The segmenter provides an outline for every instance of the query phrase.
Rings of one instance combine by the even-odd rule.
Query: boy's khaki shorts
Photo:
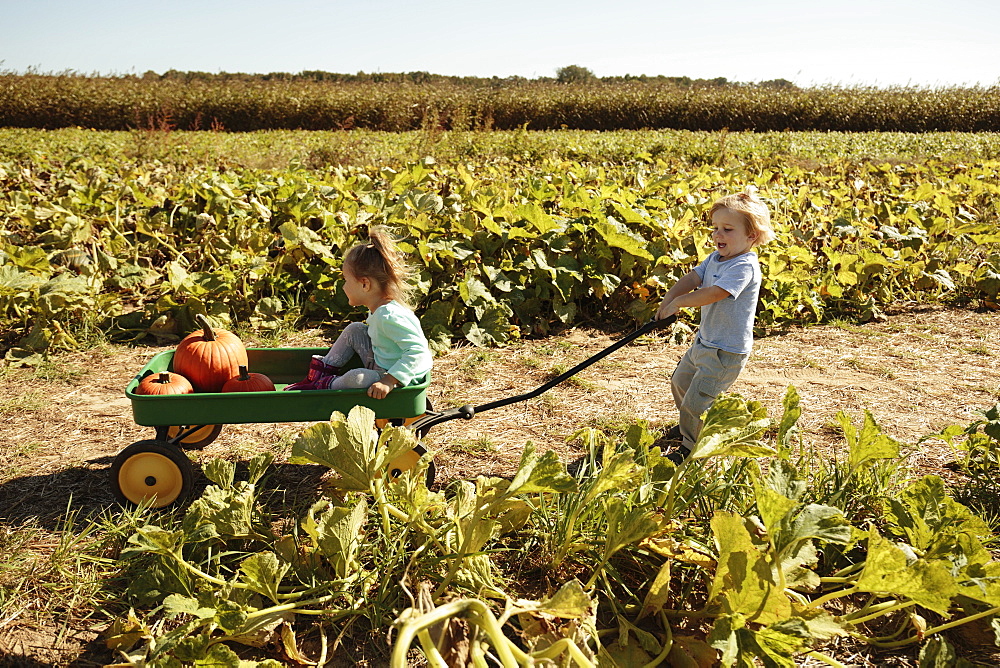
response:
[[[697,339],[680,360],[671,377],[672,392],[679,412],[679,425],[683,441],[683,446],[691,450],[699,435],[702,424],[701,417],[711,406],[717,396],[728,389],[736,380],[746,364],[749,355],[729,352],[705,346]]]

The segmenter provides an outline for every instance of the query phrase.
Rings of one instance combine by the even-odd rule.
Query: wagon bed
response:
[[[269,376],[277,391],[260,392],[200,393],[177,395],[141,395],[134,392],[142,378],[154,373],[172,370],[174,351],[165,351],[154,356],[126,386],[125,394],[131,402],[134,420],[140,426],[160,426],[291,422],[328,420],[335,410],[347,414],[353,406],[365,406],[373,410],[377,419],[404,419],[423,415],[426,409],[426,392],[430,382],[430,372],[419,383],[396,389],[382,399],[369,398],[366,389],[283,391],[286,385],[300,381],[304,377],[312,355],[324,355],[329,348],[249,348],[247,352],[249,370]],[[356,358],[344,368],[360,367],[360,361]]]

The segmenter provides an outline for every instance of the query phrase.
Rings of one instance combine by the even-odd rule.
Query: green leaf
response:
[[[719,394],[705,415],[702,429],[690,455],[690,459],[701,459],[720,455],[757,457],[774,455],[775,451],[758,440],[770,423],[763,405],[756,401],[745,401],[739,394]]]
[[[964,668],[973,666],[969,662],[958,657],[953,647],[940,635],[934,635],[923,645],[919,654],[918,663],[919,668]]]
[[[864,569],[856,584],[857,590],[883,595],[909,598],[924,607],[947,616],[952,598],[960,592],[948,564],[941,561],[913,560],[910,554],[881,537],[873,527],[868,534],[868,553]]]
[[[212,645],[205,658],[195,661],[194,666],[197,668],[241,668],[241,661],[238,655],[234,651],[224,644],[219,643]]]
[[[588,479],[583,488],[584,495],[580,503],[580,507],[588,507],[599,496],[610,491],[630,489],[636,485],[642,478],[644,474],[643,469],[635,463],[630,453],[614,453],[603,465],[598,471],[596,475]]]
[[[846,544],[851,540],[852,528],[840,509],[834,507],[816,504],[808,504],[797,514],[784,516],[780,523],[780,529],[775,533],[774,544],[779,553],[802,541],[813,539],[835,544]]]
[[[860,433],[856,432],[852,425],[849,429],[845,426],[845,435],[849,434],[848,441],[850,447],[849,464],[852,470],[856,470],[863,464],[873,460],[884,459],[899,459],[900,443],[883,433],[869,411],[865,410],[864,421]],[[849,419],[844,412],[839,412],[837,416],[843,426],[849,424]]]
[[[624,646],[630,643],[628,639],[631,636],[635,636],[639,646],[646,652],[653,656],[658,655],[662,650],[662,645],[655,635],[630,623],[627,619],[620,616],[617,619],[619,634],[618,644]]]
[[[334,412],[329,422],[314,424],[303,431],[293,443],[291,462],[296,463],[308,462],[324,465],[336,471],[340,477],[330,483],[342,489],[357,491],[368,491],[372,478],[381,476],[387,463],[414,447],[416,443],[415,437],[409,429],[388,427],[379,434],[374,428],[375,412],[365,406],[354,406],[346,418],[341,412]]]
[[[803,608],[795,611],[793,619],[805,625],[806,633],[814,639],[825,641],[836,637],[849,635],[848,629],[831,614],[825,610],[810,608]]]
[[[786,453],[792,446],[792,439],[797,431],[797,423],[802,414],[799,396],[795,387],[790,385],[786,388],[786,392],[783,401],[784,412],[779,426],[776,440],[779,446],[779,452]]]
[[[668,601],[671,594],[670,590],[671,572],[672,561],[668,558],[661,566],[649,588],[644,599],[638,618],[640,620],[646,616],[658,613]]]
[[[707,638],[708,642],[714,649],[719,650],[721,654],[719,658],[721,666],[728,668],[735,666],[742,668],[754,668],[755,664],[752,655],[746,655],[742,650],[740,641],[744,631],[745,620],[742,614],[725,614],[717,617],[710,633]]]
[[[545,234],[549,232],[561,228],[560,224],[545,212],[541,207],[534,203],[528,203],[516,207],[514,211],[515,216],[519,217],[527,221],[537,230],[539,234]]]
[[[744,628],[743,632],[749,634],[747,645],[753,647],[755,653],[765,667],[796,668],[795,655],[812,640],[811,634],[805,624],[798,620],[790,619],[773,624],[754,633]]]
[[[637,257],[650,261],[655,260],[646,248],[646,241],[613,218],[598,218],[591,221],[591,226],[604,240],[609,246],[621,249]]]
[[[529,443],[524,447],[518,469],[507,490],[507,495],[522,494],[551,493],[571,492],[576,490],[577,484],[574,478],[567,473],[565,467],[555,452],[550,450],[540,457],[536,456],[533,444]]]
[[[611,206],[624,222],[628,224],[647,225],[649,222],[640,212],[630,207],[624,205],[618,202],[611,202]]]
[[[603,555],[606,561],[616,552],[629,545],[636,543],[656,533],[659,528],[659,523],[652,512],[642,506],[630,507],[620,498],[613,496],[606,505],[605,513],[608,521],[608,525],[604,540]]]
[[[768,472],[762,479],[771,489],[788,498],[795,500],[800,499],[807,489],[806,481],[801,478],[793,465],[784,459],[779,459],[769,463]]]
[[[244,559],[240,566],[240,570],[243,575],[242,580],[253,590],[276,602],[278,601],[278,588],[282,579],[289,568],[289,564],[279,562],[278,557],[271,551],[256,553]]]
[[[274,459],[274,454],[270,452],[264,452],[256,455],[248,461],[248,482],[253,485],[258,483],[272,463]]]
[[[284,241],[286,252],[291,252],[299,248],[307,250],[309,254],[321,257],[332,257],[329,245],[315,232],[308,227],[297,225],[293,222],[289,221],[282,224],[279,229]]]
[[[215,621],[219,628],[230,634],[237,634],[242,631],[247,619],[247,612],[239,603],[229,600],[220,600],[217,606]]]
[[[988,524],[963,505],[958,503],[947,495],[943,480],[937,476],[924,476],[909,486],[895,499],[889,498],[890,510],[887,518],[893,527],[902,532],[911,546],[923,551],[931,550],[936,544],[940,547],[947,538],[967,534],[978,541],[992,538],[992,532]],[[968,561],[972,554],[963,554],[963,558]],[[947,548],[953,544],[948,541]]]
[[[184,531],[167,531],[155,526],[147,525],[139,528],[128,540],[128,545],[133,546],[123,552],[123,556],[130,556],[142,552],[149,552],[166,556],[172,556],[178,554],[184,542]]]
[[[785,588],[794,588],[815,589],[821,585],[820,577],[811,568],[818,564],[819,556],[812,540],[805,540],[794,544],[791,549],[784,550],[780,555],[780,567],[785,579]]]
[[[635,644],[629,644],[622,646],[617,640],[609,644],[602,644],[599,652],[597,665],[610,668],[632,668],[646,665],[653,659],[650,655]]]
[[[485,284],[476,277],[470,277],[459,283],[459,293],[463,302],[470,306],[478,304],[482,302],[491,303],[496,301]]]
[[[227,489],[232,487],[235,479],[235,473],[236,467],[235,462],[221,458],[217,458],[209,461],[203,468],[203,472],[207,478],[223,489]]]
[[[704,640],[690,636],[680,635],[675,633],[673,637],[673,645],[666,659],[666,665],[672,668],[711,668],[718,664],[718,653]]]
[[[318,548],[332,562],[338,578],[343,579],[358,568],[356,557],[362,545],[362,529],[366,521],[368,506],[363,498],[351,507],[333,506],[326,500],[318,501],[309,511],[303,522],[303,528],[313,539]],[[324,510],[317,520],[316,512]]]
[[[754,487],[757,507],[761,519],[766,529],[771,532],[787,513],[797,506],[798,502],[785,496],[771,488],[765,486],[760,480],[754,479]]]
[[[470,342],[480,347],[487,347],[506,344],[510,339],[513,331],[517,330],[510,325],[513,312],[506,303],[494,303],[482,308],[480,317],[478,322],[466,322],[462,329],[463,333]]]
[[[791,614],[791,603],[775,579],[772,559],[758,550],[744,524],[744,519],[738,515],[718,510],[710,521],[719,553],[718,564],[709,595],[710,600],[721,599],[729,613],[739,613],[751,621],[762,624],[766,624],[785,619]]]
[[[216,610],[211,607],[203,607],[196,599],[178,594],[171,594],[164,598],[162,604],[165,613],[172,616],[183,614],[191,615],[197,619],[209,619],[215,616]]]
[[[581,583],[575,578],[563,584],[550,598],[539,601],[518,600],[515,604],[516,609],[534,612],[541,612],[562,619],[583,619],[589,615],[594,604]]]
[[[212,485],[206,488],[201,497],[190,505],[185,515],[182,526],[189,537],[203,531],[203,525],[212,525],[215,535],[227,537],[246,537],[254,534],[253,526],[256,496],[253,486],[246,483],[240,483],[234,487],[225,489]]]
[[[189,665],[193,664],[197,665],[197,662],[205,658],[211,641],[211,637],[209,633],[202,633],[186,637],[179,640],[174,647],[172,651],[172,657]]]

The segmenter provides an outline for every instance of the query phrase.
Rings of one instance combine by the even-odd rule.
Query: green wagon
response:
[[[283,391],[284,387],[305,377],[312,354],[326,354],[327,348],[251,348],[247,350],[249,368],[270,378],[275,383],[276,391],[184,394],[176,395],[142,395],[134,393],[140,381],[148,375],[172,370],[174,350],[156,354],[126,386],[125,393],[131,403],[135,424],[155,428],[155,437],[133,443],[118,454],[111,467],[113,492],[120,502],[132,505],[151,500],[153,506],[164,507],[189,495],[194,479],[193,466],[182,449],[204,447],[216,439],[225,424],[327,421],[335,410],[347,414],[355,406],[362,405],[374,410],[378,426],[411,424],[430,408],[426,395],[430,380],[429,372],[419,383],[396,389],[382,399],[370,398],[365,389],[335,390]],[[397,475],[415,465],[424,449],[419,446],[390,464],[390,474]],[[361,361],[356,358],[347,368],[359,366]],[[432,482],[434,473],[431,467],[427,476]],[[417,431],[421,437],[427,428]]]

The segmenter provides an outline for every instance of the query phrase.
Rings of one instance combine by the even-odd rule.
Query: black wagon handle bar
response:
[[[476,406],[464,405],[460,407],[439,412],[430,412],[412,424],[412,428],[419,433],[435,425],[455,419],[471,419],[478,413],[510,405],[534,398],[540,395],[600,360],[657,328],[669,325],[676,321],[677,315],[675,314],[659,320],[653,319],[611,345],[533,390],[526,393]]]

